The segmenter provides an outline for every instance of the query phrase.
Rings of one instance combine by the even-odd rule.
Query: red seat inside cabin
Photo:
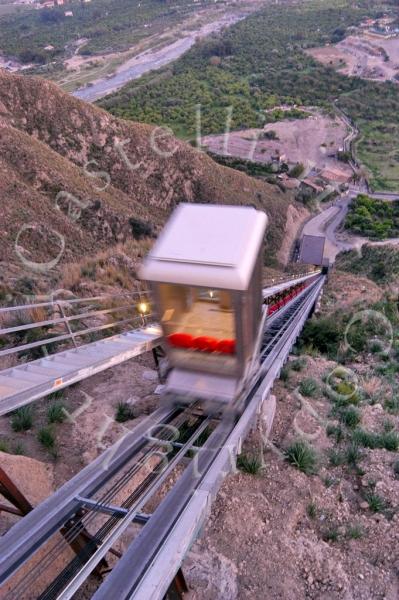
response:
[[[179,348],[192,349],[207,352],[218,352],[224,354],[234,354],[236,349],[236,343],[234,339],[227,339],[219,340],[211,336],[201,336],[195,337],[189,334],[177,332],[169,335],[167,338],[169,343],[173,346]]]

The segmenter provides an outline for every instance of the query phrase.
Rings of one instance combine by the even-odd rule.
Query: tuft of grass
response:
[[[397,452],[399,447],[399,437],[396,431],[387,431],[380,435],[380,441],[382,445],[382,447],[389,451],[393,452]]]
[[[354,428],[360,423],[361,419],[360,413],[358,409],[353,406],[349,406],[344,408],[339,411],[339,418],[341,422],[345,425],[350,428]]]
[[[33,411],[31,406],[27,405],[20,408],[13,412],[11,418],[11,426],[13,431],[17,432],[26,431],[32,428],[33,422]]]
[[[386,410],[390,413],[394,414],[398,414],[399,412],[399,396],[394,396],[390,398],[385,400],[384,405],[385,410]]]
[[[327,542],[334,542],[338,541],[339,535],[339,534],[338,530],[336,526],[331,526],[330,528],[325,530],[322,534],[322,539]]]
[[[335,467],[340,466],[346,462],[346,457],[344,453],[333,449],[329,452],[329,458],[331,466]]]
[[[307,365],[307,360],[305,357],[301,357],[290,362],[289,364],[291,368],[291,369],[297,372],[299,372],[303,370]]]
[[[317,383],[314,379],[310,378],[306,378],[300,382],[299,389],[300,393],[305,396],[309,397],[313,397],[316,396],[319,390],[319,387]]]
[[[357,444],[372,449],[381,448],[395,452],[399,449],[399,436],[397,432],[392,430],[380,433],[376,433],[361,429],[356,429],[353,434],[352,440]]]
[[[357,467],[359,460],[361,460],[362,456],[361,452],[357,444],[355,443],[351,443],[347,448],[345,454],[345,459],[348,465],[353,467]]]
[[[305,440],[299,439],[291,444],[286,451],[286,458],[290,463],[301,471],[307,474],[313,474],[316,472],[317,464],[317,456],[315,451]]]
[[[60,423],[64,422],[66,416],[65,412],[65,408],[63,404],[58,402],[49,406],[47,410],[47,420],[49,424]]]
[[[389,419],[385,419],[383,423],[383,429],[385,433],[395,430],[395,424]]]
[[[383,351],[383,346],[380,341],[374,340],[376,341],[372,341],[370,345],[370,352],[374,354],[377,354]]]
[[[333,486],[335,482],[335,479],[331,477],[327,476],[328,477],[325,477],[323,481],[326,488],[329,488]]]
[[[5,440],[0,439],[0,450],[1,452],[8,453],[9,451],[9,447],[7,441]]]
[[[121,423],[135,418],[134,412],[132,408],[127,402],[121,402],[123,401],[119,402],[116,409],[115,418],[116,421]]]
[[[335,425],[331,423],[327,425],[326,432],[327,436],[331,437],[335,437],[334,438],[337,444],[338,443],[342,441],[344,437],[344,433],[342,427],[339,425]]]
[[[374,492],[368,492],[370,493],[366,494],[365,499],[367,502],[371,511],[374,512],[381,512],[385,509],[387,505],[384,499],[380,496]]]
[[[287,364],[282,367],[280,374],[280,380],[284,382],[286,382],[289,380],[290,370],[289,365]]]
[[[13,453],[13,454],[18,455],[24,455],[26,454],[25,449],[23,445],[19,443],[17,443],[14,448]]]
[[[251,455],[241,454],[237,456],[237,467],[242,471],[249,474],[256,475],[260,472],[262,466],[261,462],[258,457],[253,456]]]
[[[52,451],[55,449],[56,439],[52,429],[49,427],[43,427],[38,431],[37,438],[38,440],[47,450]]]
[[[348,527],[346,532],[346,536],[350,539],[359,539],[363,537],[364,535],[364,531],[361,525],[357,524],[355,524]]]
[[[306,510],[307,514],[310,519],[315,519],[317,515],[317,508],[316,504],[312,501],[307,505]]]

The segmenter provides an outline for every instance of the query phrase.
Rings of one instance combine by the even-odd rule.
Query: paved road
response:
[[[337,232],[341,226],[346,216],[351,200],[358,192],[351,194],[339,197],[335,204],[318,214],[307,222],[303,229],[303,235],[310,235],[325,236],[326,240],[325,251],[325,257],[329,258],[331,262],[334,262],[338,252],[350,250],[355,248],[359,249],[362,245],[367,244],[379,246],[389,244],[399,245],[399,237],[381,241],[371,241],[364,237],[348,235],[348,239],[341,239],[337,236]]]
[[[352,196],[341,196],[332,207],[331,206],[308,221],[303,228],[303,235],[326,236],[325,256],[333,262],[336,256],[340,251],[349,250],[353,247],[353,244],[339,240],[336,236],[336,232],[340,227],[346,216]]]

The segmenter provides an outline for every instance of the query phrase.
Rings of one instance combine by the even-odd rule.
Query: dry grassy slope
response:
[[[160,157],[150,142],[154,127],[117,119],[100,109],[67,95],[52,83],[38,78],[23,77],[0,70],[0,167],[2,175],[0,184],[2,228],[7,234],[0,240],[2,256],[8,261],[14,261],[13,241],[22,223],[36,222],[48,230],[55,229],[67,237],[67,246],[64,262],[83,254],[92,253],[131,236],[130,217],[149,222],[157,231],[173,207],[181,201],[251,204],[264,209],[270,217],[267,237],[269,255],[281,248],[291,197],[274,187],[217,164],[204,154],[176,139],[158,139],[157,145],[168,151],[168,157]],[[68,191],[89,205],[76,222],[55,208],[55,197],[59,191]],[[85,174],[83,168],[89,160],[97,160],[97,165],[91,165],[91,170],[108,172],[112,183],[104,193],[97,188],[105,181]],[[40,235],[40,243],[32,241],[30,248],[34,259],[41,245],[41,253],[50,253],[53,241],[46,246],[45,235]],[[114,143],[125,142],[123,148],[133,168],[129,168]]]

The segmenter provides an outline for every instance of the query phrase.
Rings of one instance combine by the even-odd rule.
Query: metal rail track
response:
[[[197,535],[210,510],[211,503],[219,488],[224,477],[232,470],[236,455],[240,450],[242,441],[247,434],[261,403],[264,402],[310,312],[318,298],[325,279],[321,277],[302,298],[302,302],[297,299],[289,312],[283,328],[284,332],[275,343],[270,340],[265,343],[261,368],[262,373],[248,396],[246,407],[237,422],[231,419],[225,419],[209,438],[201,450],[196,464],[191,463],[171,491],[153,514],[149,521],[93,597],[93,600],[107,600],[112,597],[122,600],[157,600],[163,598],[173,577],[179,568],[184,557]]]
[[[120,300],[126,302],[126,296],[104,296],[66,301],[47,302],[4,308],[0,308],[0,325],[6,322],[10,315],[22,313],[25,319],[36,309],[61,310],[62,317],[43,320],[11,327],[0,328],[0,336],[8,337],[16,333],[22,334],[44,326],[64,325],[66,329],[65,334],[15,346],[0,351],[0,356],[11,354],[17,355],[22,352],[48,346],[57,342],[73,341],[73,348],[45,356],[41,358],[0,371],[0,416],[12,411],[107,369],[153,349],[161,344],[162,336],[160,327],[155,324],[149,324],[153,314],[138,315],[135,302],[144,300],[150,309],[150,297],[147,291],[126,295],[132,303],[101,310],[87,310],[71,316],[66,315],[67,307],[74,307],[91,302],[99,302]],[[110,323],[73,332],[71,328],[72,323],[88,317],[109,314],[120,310],[128,311],[128,318]],[[77,338],[107,329],[121,326],[134,321],[137,328],[91,343],[77,346]],[[263,299],[298,283],[305,281],[318,273],[314,272],[291,276],[284,280],[271,280],[272,286],[263,289]]]
[[[137,460],[148,452],[159,453],[159,445],[170,444],[170,435],[159,441],[149,434],[166,423],[165,432],[171,431],[169,426],[177,422],[181,426],[187,422],[187,413],[181,409],[158,410],[115,446],[111,448],[13,527],[0,541],[0,584],[8,579],[69,520],[76,516],[70,536],[77,535],[97,513],[109,514],[109,519],[93,535],[93,539],[40,596],[40,600],[65,599],[72,597],[131,522],[138,519],[146,525],[94,596],[98,600],[113,597],[122,598],[161,598],[178,568],[189,545],[209,509],[209,501],[223,478],[232,467],[222,470],[216,465],[232,461],[259,406],[281,369],[298,334],[316,301],[325,279],[321,277],[268,321],[261,349],[261,364],[244,404],[240,418],[233,412],[226,413],[200,450],[195,448],[195,456],[164,500],[150,518],[139,516],[142,507],[193,447],[201,434],[209,425],[209,418],[200,419],[187,440],[169,447],[167,467],[159,473],[151,472],[120,507],[111,503],[123,485],[137,473]],[[23,587],[19,587],[9,598],[22,597]],[[179,529],[189,516],[190,526],[180,533]],[[41,568],[46,568],[46,563],[42,559]],[[84,515],[76,518],[83,509]],[[229,442],[233,435],[235,442]]]

